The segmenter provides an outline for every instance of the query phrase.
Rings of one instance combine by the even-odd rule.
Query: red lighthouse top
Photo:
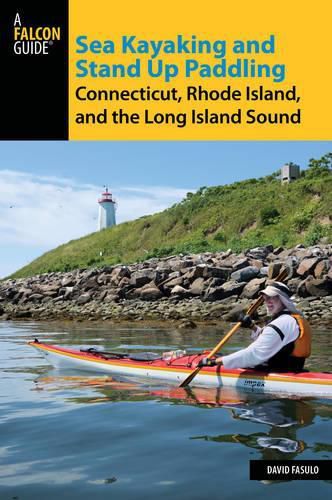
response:
[[[115,202],[112,198],[112,192],[111,194],[108,190],[108,187],[105,187],[105,192],[102,193],[102,197],[98,199],[98,203],[115,203]]]

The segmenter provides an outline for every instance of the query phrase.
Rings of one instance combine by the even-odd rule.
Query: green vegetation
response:
[[[332,152],[317,160],[310,160],[307,170],[303,171],[301,178],[292,184],[281,185],[277,172],[266,177],[238,182],[228,185],[201,188],[195,193],[188,193],[185,199],[165,211],[116,226],[84,237],[61,246],[43,255],[15,273],[12,277],[24,277],[52,271],[66,271],[77,268],[96,267],[118,263],[128,263],[153,257],[161,257],[173,254],[223,250],[228,248],[237,251],[269,243],[275,245],[292,246],[299,243],[314,244],[325,238],[330,242],[332,235],[331,223],[332,217]]]
[[[279,218],[280,214],[278,210],[274,207],[264,207],[260,212],[260,219],[263,226],[268,225],[276,223]]]

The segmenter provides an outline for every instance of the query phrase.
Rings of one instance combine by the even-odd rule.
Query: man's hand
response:
[[[241,320],[241,326],[244,328],[253,328],[254,324],[255,324],[254,322],[249,315],[244,315]]]
[[[217,360],[205,357],[199,361],[199,362],[197,366],[201,368],[202,367],[209,366],[207,367],[212,367],[217,365],[216,361]]]

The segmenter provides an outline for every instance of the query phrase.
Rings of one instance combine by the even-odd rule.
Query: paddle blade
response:
[[[185,387],[191,383],[191,382],[199,372],[201,369],[201,367],[197,367],[179,386],[180,387]]]

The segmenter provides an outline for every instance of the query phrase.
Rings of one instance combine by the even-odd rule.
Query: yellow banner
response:
[[[238,1],[234,3],[216,0],[206,2],[170,0],[164,3],[148,0],[141,2],[130,0],[123,2],[70,0],[69,97],[69,139],[74,140],[331,140],[332,82],[330,21],[332,17],[332,3],[327,0],[312,2],[281,0],[275,3]]]

